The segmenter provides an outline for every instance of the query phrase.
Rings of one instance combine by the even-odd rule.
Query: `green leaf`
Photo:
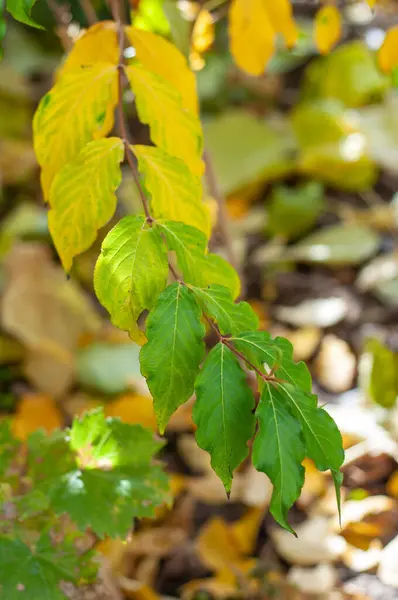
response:
[[[259,404],[255,413],[260,426],[253,445],[253,463],[257,470],[267,474],[274,486],[270,508],[271,513],[280,525],[292,533],[295,533],[287,521],[287,513],[299,496],[304,482],[304,468],[301,464],[305,456],[305,449],[300,424],[288,410],[285,396],[282,389],[266,382],[264,386]]]
[[[34,488],[48,499],[49,507],[58,515],[67,513],[82,531],[89,527],[100,537],[107,535],[115,537],[126,535],[135,517],[152,517],[156,507],[168,500],[167,478],[160,467],[152,464],[152,456],[163,444],[154,438],[152,432],[138,425],[126,424],[117,419],[104,417],[102,409],[97,409],[75,420],[70,431],[59,432],[45,440],[41,465],[38,461],[42,438],[36,436],[31,439],[29,458],[31,463],[29,473],[34,480]]]
[[[195,383],[196,401],[193,410],[193,419],[197,427],[196,438],[198,445],[210,454],[212,467],[223,483],[228,494],[230,493],[234,469],[245,459],[248,453],[247,442],[254,434],[255,419],[252,413],[254,402],[253,395],[247,383],[245,374],[233,352],[223,344],[219,343],[211,350]]]
[[[221,257],[213,253],[206,254],[207,241],[205,235],[197,229],[183,223],[165,220],[166,221],[159,221],[158,225],[162,232],[166,240],[169,249],[176,253],[178,265],[183,274],[185,283],[191,284],[199,287],[203,287],[213,284],[217,284],[222,285],[230,290],[234,298],[238,297],[240,290],[240,281],[236,272],[230,264]]]
[[[64,542],[53,544],[49,536],[45,534],[40,537],[33,550],[20,539],[10,539],[0,536],[0,586],[1,596],[8,600],[20,600],[24,598],[31,600],[43,600],[47,598],[53,600],[63,600],[67,597],[60,591],[59,584],[61,580],[74,582],[78,580],[81,569],[85,567],[87,559],[91,560],[91,552],[89,557],[80,557],[72,543]]]
[[[121,394],[135,387],[135,384],[139,384],[144,381],[140,373],[139,358],[140,347],[134,343],[120,343],[96,342],[78,351],[76,365],[76,378],[79,385],[106,394]]]
[[[132,150],[137,157],[139,170],[145,176],[145,186],[151,195],[151,214],[157,219],[166,219],[187,224],[197,228],[209,237],[211,228],[209,211],[203,202],[203,192],[200,178],[196,177],[182,160],[169,155],[159,148],[147,146],[131,146]]]
[[[107,235],[102,245],[101,254],[97,262],[94,275],[94,285],[97,296],[102,305],[108,310],[115,325],[129,332],[132,338],[142,343],[145,339],[142,333],[137,327],[136,322],[143,310],[152,308],[158,296],[167,284],[168,268],[166,250],[157,227],[150,227],[143,216],[128,216],[121,220]]]
[[[261,331],[255,331],[240,334],[234,337],[230,340],[238,350],[244,354],[250,361],[261,368],[265,363],[269,370],[274,369],[275,376],[305,391],[310,392],[312,387],[311,377],[307,367],[304,362],[294,362],[293,357],[293,347],[289,341],[284,338],[278,337],[273,340],[267,332]]]
[[[380,342],[379,339],[368,339],[365,345],[365,353],[370,359],[369,373],[366,379],[365,385],[372,400],[378,404],[386,408],[390,408],[395,405],[398,395],[398,355]]]
[[[369,258],[376,253],[380,245],[380,236],[370,228],[363,226],[346,224],[348,225],[335,225],[327,227],[313,233],[293,246],[288,253],[288,257],[299,262],[327,264],[332,266],[357,265]]]
[[[296,148],[296,142],[289,122],[281,117],[266,121],[258,119],[245,110],[234,109],[223,113],[220,117],[213,118],[204,124],[204,132],[207,150],[212,160],[221,191],[226,195],[236,192],[247,186],[251,186],[282,177],[288,174],[294,169],[295,163],[294,152]]]
[[[166,288],[159,297],[147,320],[146,332],[148,340],[147,344],[142,348],[140,356],[142,374],[146,377],[148,386],[154,399],[154,406],[160,432],[163,433],[170,417],[178,407],[192,396],[194,389],[194,382],[205,353],[203,338],[206,330],[201,322],[201,312],[193,294],[187,287],[179,283],[175,283]]]
[[[45,29],[41,25],[35,22],[31,17],[31,12],[36,0],[7,0],[7,9],[16,20],[20,22],[40,29]]]
[[[280,185],[273,188],[271,199],[268,209],[268,213],[267,230],[273,235],[283,235],[290,239],[295,238],[308,231],[315,223],[318,217],[325,208],[324,189],[320,182],[312,181],[293,187],[289,187]]]
[[[292,412],[296,417],[300,421],[306,448],[306,455],[313,460],[317,468],[322,471],[331,469],[336,489],[339,511],[340,509],[340,491],[341,479],[339,471],[344,461],[344,453],[341,434],[332,418],[324,409],[317,406],[317,398],[315,395],[306,393],[294,388],[287,384],[277,384],[288,402]]]
[[[86,145],[74,160],[63,167],[56,176],[51,186],[49,200],[51,208],[48,215],[49,228],[65,270],[69,272],[74,257],[89,248],[95,240],[98,229],[105,225],[113,215],[116,208],[117,201],[115,193],[120,184],[122,178],[120,164],[124,156],[124,144],[119,138],[107,138],[93,141]]]
[[[222,334],[236,335],[242,332],[258,329],[259,324],[258,317],[251,307],[247,302],[243,302],[235,303],[229,290],[223,286],[215,285],[210,285],[204,289],[193,287],[192,289],[203,311],[207,316],[212,318],[217,324],[219,329]]]

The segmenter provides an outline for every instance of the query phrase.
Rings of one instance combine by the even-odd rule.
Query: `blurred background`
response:
[[[191,416],[192,400],[181,407],[169,424],[163,458],[171,475],[174,508],[160,512],[156,521],[141,524],[127,543],[107,540],[98,545],[106,565],[98,583],[83,590],[66,589],[71,598],[156,600],[163,598],[324,599],[328,600],[361,599],[391,600],[398,597],[398,256],[398,71],[387,77],[378,68],[376,54],[384,39],[386,29],[398,23],[398,3],[379,3],[375,11],[364,1],[340,2],[344,23],[342,41],[329,55],[320,57],[313,41],[313,22],[319,4],[314,0],[292,1],[301,36],[295,49],[288,52],[281,45],[262,77],[254,78],[237,69],[229,53],[227,23],[228,1],[130,0],[134,24],[172,39],[189,58],[197,77],[207,149],[221,193],[226,199],[232,248],[242,274],[244,295],[260,316],[261,328],[292,340],[296,359],[307,361],[313,375],[314,390],[342,430],[346,450],[341,529],[338,522],[331,479],[305,460],[306,480],[302,495],[290,514],[298,539],[276,526],[267,511],[272,489],[267,477],[246,463],[237,471],[230,502],[210,466],[208,456],[195,445]],[[14,431],[22,440],[37,428],[53,429],[69,424],[74,415],[103,404],[107,414],[157,429],[151,399],[138,366],[139,347],[111,326],[107,315],[97,302],[92,288],[93,269],[104,235],[121,216],[140,211],[139,199],[128,170],[124,172],[117,213],[88,252],[76,258],[70,281],[64,275],[50,238],[31,137],[31,119],[38,102],[51,85],[54,71],[87,22],[78,2],[39,1],[32,16],[47,29],[33,30],[8,19],[0,70],[0,412],[12,416]],[[126,105],[135,143],[149,143],[148,131],[136,119],[133,98],[126,94]],[[101,0],[92,1],[99,19],[110,18],[106,4]],[[223,254],[222,237],[216,228],[211,242],[214,250]],[[217,204],[208,189],[206,200],[217,223]],[[108,577],[116,583],[117,595],[109,595],[103,583]]]

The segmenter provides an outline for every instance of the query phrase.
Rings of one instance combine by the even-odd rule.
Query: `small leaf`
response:
[[[52,182],[55,176],[64,165],[76,158],[80,151],[89,141],[103,137],[112,129],[114,108],[117,101],[117,68],[110,63],[98,63],[83,69],[65,74],[59,82],[43,97],[35,114],[33,123],[34,145],[37,159],[42,169],[41,179],[44,195],[47,200]]]
[[[243,70],[252,75],[260,75],[264,73],[266,65],[274,53],[275,45],[275,32],[271,24],[266,4],[263,0],[233,0],[229,14],[229,26],[230,48],[232,54],[238,66]]]
[[[166,239],[168,247],[176,253],[178,265],[183,274],[185,283],[201,287],[213,284],[222,285],[230,290],[234,299],[239,295],[240,289],[240,282],[239,277],[231,265],[221,257],[213,253],[206,254],[206,249],[207,241],[205,235],[197,229],[186,224],[172,221],[159,221],[158,225]]]
[[[151,32],[133,27],[126,27],[126,32],[128,37],[136,50],[136,55],[141,64],[148,70],[151,71],[166,81],[178,91],[181,97],[183,107],[196,115],[198,114],[198,105],[195,76],[189,68],[185,57],[176,46],[162,37]],[[158,59],[162,56],[162,60]]]
[[[366,384],[367,391],[371,399],[378,404],[386,408],[391,408],[395,405],[398,395],[398,354],[394,352],[380,342],[377,338],[367,340],[365,347],[365,355],[370,359],[369,372],[365,378],[367,379]]]
[[[348,225],[333,225],[319,230],[302,240],[290,249],[289,256],[294,260],[302,262],[326,264],[334,266],[345,265],[357,265],[369,258],[378,251],[380,243],[380,238],[378,234],[371,229],[364,226],[346,224]]]
[[[160,431],[162,435],[170,417],[178,407],[192,396],[194,389],[194,383],[199,370],[199,366],[204,356],[205,351],[203,339],[205,334],[205,329],[200,320],[201,314],[193,293],[185,286],[179,283],[175,283],[167,287],[159,297],[147,320],[147,326],[146,333],[149,340],[142,349],[140,357],[142,374],[147,378],[148,386],[154,399],[154,406]]]
[[[247,302],[243,302],[235,303],[229,290],[225,287],[213,284],[203,289],[193,287],[192,289],[203,311],[207,316],[212,318],[217,324],[219,329],[222,334],[236,335],[242,332],[258,328],[259,324],[258,317],[251,307]]]
[[[325,208],[324,190],[323,186],[319,182],[313,181],[292,188],[285,186],[278,186],[273,188],[271,199],[268,210],[268,215],[267,230],[273,235],[283,235],[290,239],[295,238],[308,231],[315,224],[316,220]]]
[[[37,0],[7,0],[7,9],[16,20],[20,22],[40,29],[45,29],[41,25],[35,22],[31,17],[31,12],[36,1]]]
[[[47,597],[53,600],[65,600],[66,596],[61,591],[59,584],[61,580],[76,582],[79,578],[79,572],[85,561],[79,556],[74,545],[58,541],[56,545],[52,544],[48,535],[42,535],[33,550],[19,539],[0,538],[0,587],[1,595],[8,600],[19,600],[23,598],[31,600],[42,600]]]
[[[132,150],[137,157],[139,170],[145,176],[145,186],[151,195],[151,201],[152,213],[155,218],[167,219],[193,226],[203,232],[208,239],[210,232],[210,217],[208,209],[203,202],[203,192],[200,179],[195,177],[183,161],[167,154],[159,148],[147,146],[132,146]]]
[[[116,28],[116,23],[113,21],[102,21],[93,25],[80,37],[75,42],[72,48],[57,73],[57,79],[59,79],[67,73],[81,69],[99,62],[106,62],[117,66],[119,59],[119,52]]]
[[[149,125],[152,141],[163,150],[172,156],[179,158],[185,162],[195,175],[201,176],[203,172],[203,163],[201,159],[203,142],[200,122],[194,114],[183,107],[181,97],[178,91],[167,81],[140,66],[130,66],[125,69],[133,91],[136,96],[137,111],[141,122]]]
[[[386,36],[382,45],[378,53],[378,59],[379,65],[382,71],[389,74],[398,66],[398,25],[392,27],[387,31]]]
[[[266,6],[270,22],[275,32],[280,33],[284,36],[285,43],[288,48],[292,48],[296,44],[299,33],[298,28],[293,18],[293,12],[290,0],[279,0],[276,2],[267,2]]]
[[[315,17],[314,36],[315,43],[321,54],[327,54],[337,43],[341,37],[342,29],[341,16],[338,8],[332,5],[328,5],[319,9]]]
[[[201,54],[205,53],[214,43],[215,35],[214,19],[209,11],[203,8],[196,17],[192,31],[192,46],[191,51]]]
[[[108,310],[115,325],[129,332],[135,341],[141,342],[145,339],[135,323],[144,309],[152,309],[157,297],[167,284],[168,268],[166,250],[157,227],[150,227],[143,216],[129,216],[122,219],[108,234],[103,243],[101,253],[96,265],[94,276],[94,282],[96,294],[102,305]]]
[[[274,340],[267,332],[261,331],[251,331],[235,336],[230,340],[238,350],[244,354],[250,361],[261,368],[265,363],[269,369],[274,369],[276,377],[280,378],[301,389],[310,392],[312,386],[310,374],[307,367],[304,362],[294,362],[293,357],[293,347],[291,343],[284,338],[278,337]]]
[[[271,513],[280,525],[292,533],[294,532],[287,522],[287,512],[299,497],[304,481],[305,468],[301,464],[305,456],[305,449],[299,422],[289,412],[283,390],[266,382],[256,412],[256,416],[259,422],[259,430],[256,436],[253,447],[253,463],[256,469],[267,474],[274,486],[270,509]]]
[[[119,138],[109,138],[91,142],[87,144],[73,161],[63,167],[56,176],[51,187],[49,201],[51,208],[48,217],[50,231],[65,270],[69,273],[74,256],[88,249],[95,240],[98,229],[105,225],[113,215],[115,210],[117,201],[115,191],[119,186],[122,179],[120,165],[124,156],[124,144]]]
[[[210,454],[212,467],[223,483],[228,494],[231,489],[233,471],[246,457],[248,453],[247,442],[254,434],[254,416],[252,412],[254,401],[253,395],[247,383],[245,374],[233,352],[223,344],[219,343],[211,350],[195,383],[196,401],[193,410],[193,420],[197,426],[196,437],[198,445]]]

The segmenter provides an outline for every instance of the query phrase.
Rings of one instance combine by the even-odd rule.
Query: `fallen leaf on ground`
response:
[[[316,374],[320,384],[328,390],[335,393],[340,393],[345,391],[350,388],[353,384],[357,361],[356,357],[346,342],[332,334],[328,334],[323,338],[320,350],[316,358],[315,365]]]
[[[156,418],[153,407],[153,401],[151,397],[147,396],[143,396],[132,393],[124,395],[113,401],[106,404],[105,409],[106,416],[114,417],[118,417],[126,423],[133,424],[140,424],[151,429],[156,430],[157,428]]]
[[[381,581],[387,585],[398,587],[398,535],[381,551],[379,566],[377,574]]]
[[[49,433],[54,430],[63,426],[63,420],[62,415],[55,402],[51,397],[40,395],[27,395],[22,398],[18,405],[16,414],[12,422],[12,430],[15,437],[22,440],[26,440],[30,434],[39,429],[43,429]]]
[[[332,591],[337,581],[337,571],[331,564],[325,563],[312,568],[293,567],[288,574],[287,580],[303,592],[310,594],[325,594]]]

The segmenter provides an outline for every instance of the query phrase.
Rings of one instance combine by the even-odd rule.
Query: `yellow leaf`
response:
[[[62,427],[63,421],[61,413],[53,399],[47,396],[37,395],[28,395],[22,398],[18,405],[17,412],[12,422],[12,427],[13,435],[19,439],[26,440],[30,434],[39,429],[43,429],[49,433],[58,428]]]
[[[177,90],[181,96],[183,107],[197,115],[198,113],[198,105],[195,76],[189,68],[186,59],[176,46],[163,38],[151,32],[142,30],[129,26],[126,30],[127,35],[135,49],[137,58],[143,66],[165,80]]]
[[[212,46],[215,37],[214,24],[213,18],[208,10],[202,8],[195,22],[192,32],[192,50],[200,54],[205,52]]]
[[[315,17],[314,36],[315,43],[321,54],[327,54],[336,45],[340,38],[342,29],[341,16],[339,10],[334,6],[328,5],[330,6],[325,6],[319,9]]]
[[[296,44],[298,36],[298,29],[293,18],[293,13],[291,4],[289,0],[273,0],[267,2],[267,10],[271,24],[276,33],[281,33],[283,36],[288,49],[292,47]]]
[[[151,203],[152,213],[155,218],[162,218],[182,222],[195,227],[203,232],[208,238],[210,234],[210,216],[209,211],[202,200],[202,187],[200,178],[194,176],[182,160],[167,154],[159,148],[144,146],[132,146],[132,150],[137,157],[139,169],[145,178],[145,185],[151,196]]]
[[[393,69],[398,66],[398,26],[395,26],[388,30],[382,46],[379,51],[378,56],[379,65],[382,71],[386,73],[391,73]]]
[[[119,61],[119,53],[116,29],[116,25],[114,21],[103,21],[95,24],[86,31],[76,42],[58,71],[57,76],[57,80],[69,72],[86,66],[95,64],[99,62],[107,62],[116,66]]]
[[[125,69],[132,88],[136,96],[137,111],[141,122],[149,125],[152,141],[167,153],[184,161],[195,175],[201,176],[203,172],[203,163],[201,159],[203,144],[200,121],[181,104],[181,97],[177,90],[165,80],[140,66],[130,66]]]
[[[107,404],[105,408],[105,412],[106,416],[114,417],[118,417],[124,422],[130,424],[140,424],[151,429],[156,430],[157,426],[156,422],[156,418],[153,407],[153,399],[149,396],[142,396],[135,394],[128,394],[121,397],[112,402]]]
[[[266,66],[274,52],[275,32],[271,24],[267,8],[268,0],[233,0],[230,10],[229,17],[229,28],[230,46],[231,52],[238,66],[249,73],[257,76],[263,74]]]
[[[264,507],[260,508],[250,508],[242,518],[230,525],[230,528],[236,544],[242,554],[249,555],[254,552],[255,546],[260,525],[264,516]]]
[[[104,137],[112,128],[114,119],[113,113],[117,100],[117,68],[110,63],[98,63],[91,66],[67,73],[42,99],[36,112],[33,123],[34,145],[37,159],[42,169],[41,181],[45,198],[48,199],[52,182],[55,176],[63,166],[75,158],[86,143],[92,140]]]
[[[117,201],[114,191],[119,187],[121,180],[121,173],[120,164],[124,156],[124,146],[122,140],[115,138],[96,140],[87,144],[73,161],[65,165],[56,176],[51,187],[49,201],[51,208],[48,215],[49,227],[51,234],[65,270],[69,272],[74,257],[89,248],[95,240],[98,229],[105,225],[113,215],[115,210]]]

